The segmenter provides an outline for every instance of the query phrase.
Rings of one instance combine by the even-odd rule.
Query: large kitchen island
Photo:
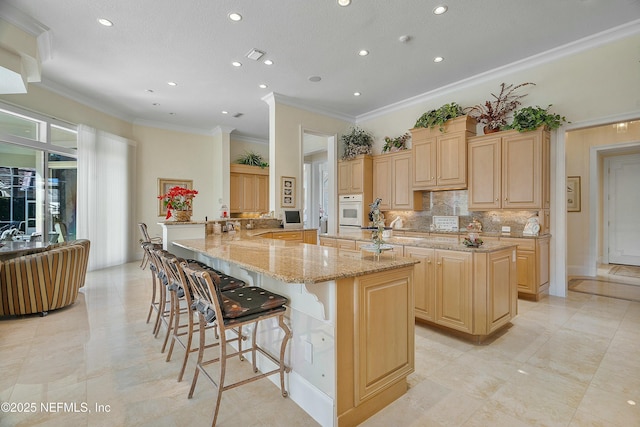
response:
[[[408,391],[406,377],[414,371],[414,311],[413,270],[418,260],[384,255],[378,258],[371,254],[259,237],[266,230],[243,230],[238,233],[208,236],[204,238],[175,240],[169,250],[175,248],[224,272],[285,296],[289,299],[287,318],[293,333],[287,352],[287,363],[292,369],[287,384],[289,396],[322,426],[356,426]],[[261,345],[276,355],[282,338],[272,331],[277,330],[268,325],[257,332]],[[257,361],[263,371],[269,368],[267,358]]]

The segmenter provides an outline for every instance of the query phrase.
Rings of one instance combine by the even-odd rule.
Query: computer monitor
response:
[[[285,210],[283,217],[283,227],[286,229],[299,229],[303,228],[301,213],[299,210]]]

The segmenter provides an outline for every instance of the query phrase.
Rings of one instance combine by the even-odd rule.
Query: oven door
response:
[[[361,198],[355,198],[352,196],[341,196],[339,202],[339,227],[362,227],[363,209]]]

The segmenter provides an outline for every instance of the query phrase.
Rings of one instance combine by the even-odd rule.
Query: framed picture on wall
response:
[[[295,207],[295,178],[291,177],[281,176],[281,207]]]
[[[580,176],[568,176],[567,179],[566,192],[567,190],[567,212],[581,212],[581,187]]]
[[[193,180],[170,179],[162,178],[158,178],[158,196],[166,194],[172,188],[176,186],[188,189],[193,189]],[[163,201],[160,199],[158,199],[158,216],[166,217],[167,211],[166,207],[163,206]]]

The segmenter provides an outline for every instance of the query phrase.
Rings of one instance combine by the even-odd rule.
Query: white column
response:
[[[212,169],[213,206],[208,211],[212,212],[216,218],[222,204],[230,205],[230,133],[235,129],[230,127],[218,126],[213,129],[214,145],[212,164]]]

